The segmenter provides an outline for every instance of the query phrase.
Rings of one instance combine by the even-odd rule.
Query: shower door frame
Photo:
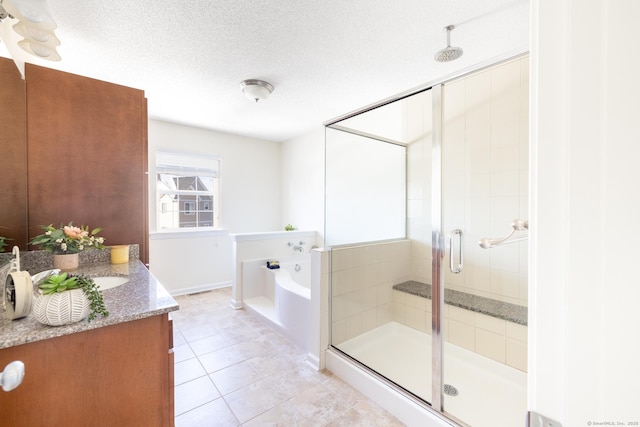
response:
[[[443,266],[445,254],[445,243],[443,231],[442,203],[442,142],[443,120],[442,90],[445,84],[466,76],[529,54],[529,50],[504,55],[464,69],[375,103],[323,123],[326,129],[342,121],[428,90],[432,90],[432,170],[431,174],[432,208],[432,315],[432,391],[431,402],[427,402],[357,360],[331,345],[331,323],[329,318],[328,342],[329,350],[333,348],[346,355],[347,359],[371,372],[376,378],[444,420],[452,421],[464,426],[466,424],[451,414],[444,411],[444,337],[443,332],[444,292],[445,288]],[[331,301],[329,301],[329,313],[331,313]]]
[[[444,369],[443,361],[444,357],[443,315],[444,305],[444,276],[442,269],[445,251],[444,237],[442,233],[442,106],[442,88],[444,83],[432,85],[432,144],[431,148],[432,162],[431,181],[432,207],[432,288],[431,308],[432,326],[432,382],[431,386],[432,390],[431,406],[439,413],[443,414],[443,391]]]

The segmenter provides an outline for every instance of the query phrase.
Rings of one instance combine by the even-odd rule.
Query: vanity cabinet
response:
[[[0,350],[0,367],[14,360],[22,360],[25,365],[25,375],[23,383],[11,392],[0,392],[0,425],[19,427],[60,426],[106,426],[148,426],[153,427],[174,425],[173,380],[173,337],[171,320],[167,313],[7,348]]]

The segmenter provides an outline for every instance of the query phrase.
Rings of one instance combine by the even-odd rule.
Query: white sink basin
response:
[[[129,281],[129,277],[115,276],[103,276],[99,277],[92,277],[93,280],[98,286],[102,291],[116,287],[126,283]]]

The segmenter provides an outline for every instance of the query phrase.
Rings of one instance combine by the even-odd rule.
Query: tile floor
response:
[[[305,363],[305,353],[288,340],[265,325],[254,315],[243,310],[234,310],[229,306],[230,287],[199,294],[175,297],[181,309],[171,314],[174,321],[175,379],[175,427],[246,426],[403,426],[399,420],[347,384],[328,372],[317,372]]]

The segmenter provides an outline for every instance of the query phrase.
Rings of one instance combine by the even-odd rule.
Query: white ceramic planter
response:
[[[90,303],[84,292],[80,289],[73,289],[62,292],[38,296],[33,303],[33,307],[32,312],[38,321],[44,324],[52,326],[59,326],[77,322],[87,317],[90,312]]]

